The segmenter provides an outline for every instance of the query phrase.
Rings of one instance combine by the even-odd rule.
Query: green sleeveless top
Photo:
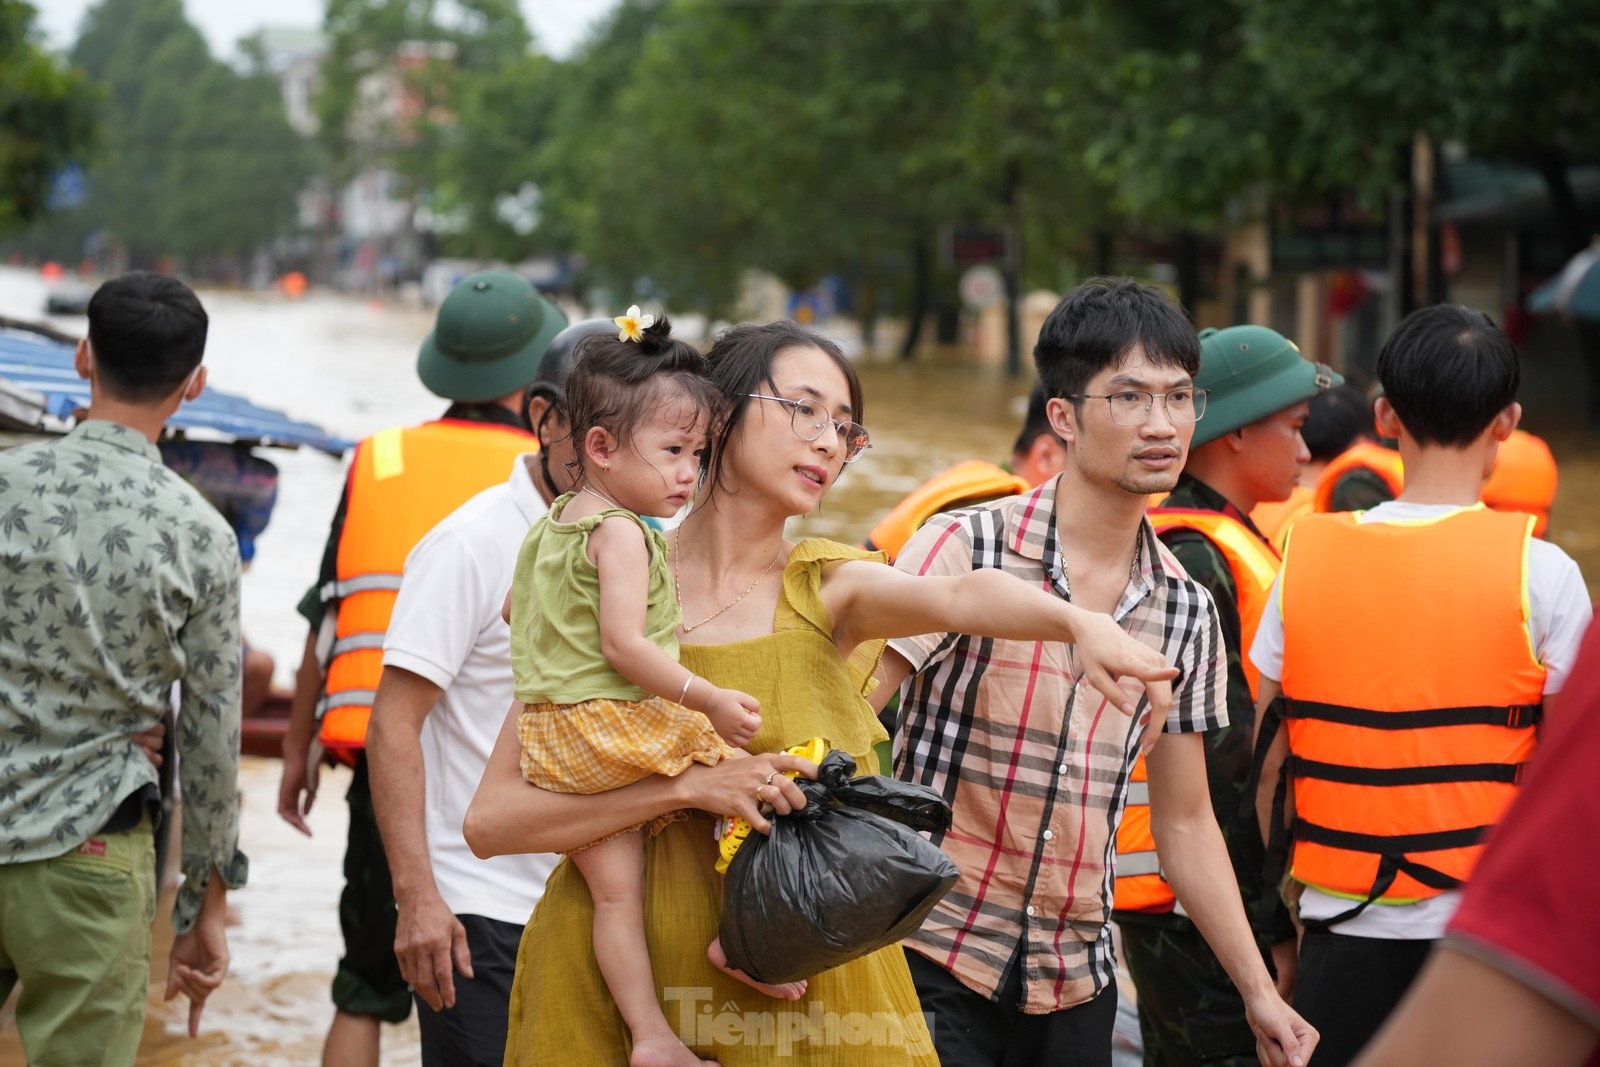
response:
[[[600,698],[637,702],[650,695],[620,674],[601,653],[599,618],[600,577],[586,550],[588,536],[606,517],[623,516],[637,523],[647,538],[650,552],[645,636],[676,659],[679,653],[676,630],[682,618],[667,563],[667,546],[664,537],[632,512],[611,507],[571,523],[557,518],[576,493],[568,493],[555,500],[548,513],[531,527],[520,549],[511,594],[511,657],[517,699],[525,703],[573,704]]]

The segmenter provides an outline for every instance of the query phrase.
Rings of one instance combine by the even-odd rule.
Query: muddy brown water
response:
[[[243,843],[252,860],[251,885],[229,898],[231,975],[206,1010],[200,1039],[184,1036],[185,1008],[159,1000],[170,936],[163,907],[157,928],[150,1010],[139,1067],[281,1067],[316,1063],[331,1014],[328,985],[341,950],[336,913],[345,822],[343,772],[334,772],[311,819],[316,835],[307,840],[276,817],[277,762],[246,759],[241,769]],[[212,315],[211,380],[357,437],[392,422],[418,421],[436,413],[437,402],[420,391],[410,374],[411,354],[429,326],[424,315],[325,301],[285,309],[243,297],[206,297]],[[791,533],[858,542],[885,510],[931,475],[965,457],[1007,458],[1021,416],[1026,384],[1006,380],[989,368],[942,362],[907,365],[885,361],[862,366],[874,448],[846,475],[818,512],[795,521]],[[246,581],[246,628],[253,640],[275,653],[283,680],[305,634],[293,604],[313,576],[340,482],[338,464],[314,454],[271,454],[284,470],[279,509],[261,542],[258,562]],[[1561,464],[1561,488],[1549,535],[1582,565],[1593,595],[1600,585],[1600,434],[1541,428],[1530,414],[1530,428],[1546,433]],[[383,1063],[389,1067],[417,1064],[415,1021],[383,1028]],[[23,1064],[15,1028],[0,1014],[0,1065]],[[29,310],[4,307],[8,294],[36,295],[27,281],[0,271],[0,314]]]

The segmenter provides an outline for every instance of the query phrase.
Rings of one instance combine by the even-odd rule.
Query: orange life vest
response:
[[[887,553],[891,562],[920,527],[934,515],[961,507],[971,506],[1026,492],[1032,488],[1026,481],[994,464],[979,460],[968,460],[948,469],[927,482],[900,501],[872,530],[863,546],[869,550],[881,550]]]
[[[1146,762],[1142,753],[1137,759],[1130,776],[1125,808],[1115,836],[1116,854],[1113,905],[1114,911],[1170,912],[1177,901],[1161,870],[1151,830]]]
[[[1526,567],[1532,518],[1490,511],[1480,505],[1428,522],[1359,523],[1353,514],[1312,515],[1299,522],[1292,536],[1280,590],[1285,636],[1283,678],[1290,754],[1286,764],[1295,810],[1291,875],[1300,882],[1359,902],[1409,903],[1459,886],[1469,877],[1479,855],[1481,838],[1510,802],[1534,743],[1546,673],[1531,644]]]
[[[1241,658],[1253,697],[1259,688],[1259,673],[1247,657],[1279,567],[1278,554],[1243,523],[1223,513],[1206,510],[1156,507],[1147,514],[1158,536],[1172,530],[1187,529],[1201,533],[1219,549],[1228,563],[1238,594],[1241,629]],[[1114,910],[1170,912],[1176,899],[1160,870],[1150,825],[1147,777],[1144,758],[1141,754],[1132,771],[1125,810],[1116,835],[1117,849]]]
[[[321,590],[324,603],[337,602],[336,625],[319,713],[321,717],[319,740],[330,753],[348,763],[363,746],[372,703],[382,671],[382,647],[408,553],[436,524],[477,493],[507,480],[517,456],[537,449],[536,437],[511,426],[443,419],[412,428],[384,430],[358,443],[348,477],[346,513],[337,551],[336,579]]]
[[[1403,464],[1399,452],[1368,441],[1359,441],[1330,462],[1319,477],[1315,490],[1314,509],[1324,513],[1332,511],[1332,497],[1336,485],[1345,475],[1357,470],[1366,470],[1379,476],[1389,487],[1392,497],[1398,497],[1404,487]]]
[[[1556,462],[1547,444],[1536,436],[1521,430],[1515,430],[1507,441],[1499,446],[1496,464],[1482,491],[1483,502],[1495,510],[1532,514],[1536,520],[1534,535],[1542,538],[1547,528],[1550,508],[1556,496],[1558,479]]]
[[[1280,502],[1264,502],[1257,505],[1250,513],[1251,520],[1277,551],[1281,554],[1287,542],[1289,531],[1298,519],[1314,510],[1315,491],[1309,487],[1297,485],[1288,499]]]

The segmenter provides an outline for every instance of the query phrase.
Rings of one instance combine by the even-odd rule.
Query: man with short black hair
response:
[[[933,839],[958,863],[962,877],[905,947],[945,1067],[1072,1064],[1109,1067],[1116,1000],[1110,914],[1114,835],[1143,731],[1140,717],[1127,717],[1079,681],[1072,647],[1061,643],[1001,641],[950,633],[892,641],[883,666],[892,686],[905,678],[895,751],[898,776],[935,788],[953,804],[953,828]],[[1165,738],[1149,753],[1151,813],[1170,882],[1244,996],[1262,1062],[1281,1066],[1307,1063],[1318,1038],[1277,994],[1250,932],[1209,800],[1201,732],[1227,724],[1224,651],[1212,601],[1155,536],[1144,514],[1149,494],[1172,490],[1205,400],[1193,385],[1200,347],[1186,316],[1160,290],[1125,279],[1093,279],[1068,294],[1045,321],[1035,352],[1052,428],[1068,446],[1064,472],[1030,493],[931,520],[909,543],[895,565],[911,573],[956,575],[984,566],[1004,570],[1086,608],[1110,614],[1177,669]]]
[[[132,737],[156,727],[170,707],[172,686],[181,682],[176,741],[183,802],[183,874],[171,920],[176,933],[165,995],[187,994],[191,1037],[196,1033],[205,1001],[226,975],[225,891],[245,883],[248,861],[238,849],[237,753],[240,724],[239,553],[232,529],[195,490],[163,465],[155,443],[172,412],[204,388],[207,316],[191,290],[173,278],[134,271],[101,285],[88,306],[89,339],[78,344],[75,366],[92,393],[88,415],[65,437],[0,452],[0,721],[6,725],[0,757],[0,1002],[21,982],[17,1021],[25,1052],[32,1063],[132,1065],[143,1030],[156,893],[152,828],[160,810],[156,768]]]
[[[1291,840],[1290,875],[1303,927],[1295,1002],[1326,1035],[1318,1065],[1346,1065],[1381,1025],[1445,930],[1481,852],[1481,837],[1510,803],[1535,744],[1537,724],[1557,701],[1592,613],[1577,565],[1559,548],[1534,538],[1532,516],[1491,511],[1478,503],[1484,480],[1520,417],[1518,354],[1486,314],[1443,304],[1411,313],[1384,344],[1376,369],[1385,394],[1375,403],[1378,429],[1397,440],[1406,471],[1402,495],[1367,512],[1309,515],[1297,523],[1253,645],[1252,658],[1261,675],[1258,711],[1284,696],[1286,728],[1273,733],[1264,714],[1257,748],[1265,748],[1257,808],[1264,835]]]

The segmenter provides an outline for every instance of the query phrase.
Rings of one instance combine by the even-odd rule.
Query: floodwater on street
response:
[[[231,977],[207,1008],[199,1041],[184,1037],[185,1009],[159,1002],[160,985],[152,985],[152,1008],[139,1061],[140,1067],[281,1067],[316,1063],[331,1014],[328,986],[341,949],[337,920],[345,823],[343,771],[328,772],[307,840],[276,817],[277,761],[245,759],[241,771],[243,848],[251,855],[251,884],[230,897]],[[274,295],[201,292],[211,319],[206,361],[211,383],[355,440],[386,426],[416,423],[440,414],[445,404],[422,388],[414,373],[415,350],[431,325],[427,312],[318,293],[291,304]],[[1021,415],[1026,384],[1007,380],[993,367],[878,362],[862,366],[873,448],[847,475],[818,512],[795,522],[792,533],[859,542],[879,515],[932,474],[966,457],[1007,458]],[[251,642],[276,657],[280,684],[288,684],[307,632],[294,606],[314,579],[343,478],[342,462],[313,451],[260,450],[281,469],[278,503],[244,583],[245,633]],[[1561,465],[1561,487],[1549,535],[1582,565],[1594,594],[1600,584],[1600,434],[1552,429],[1548,437]],[[0,317],[40,319],[47,287],[32,272],[0,267]],[[393,1067],[418,1063],[414,1021],[384,1030],[383,1064]],[[15,1027],[0,1028],[0,1064],[22,1063]],[[166,901],[158,927],[154,974],[165,980]],[[49,320],[64,330],[82,332],[82,318]],[[1545,434],[1536,412],[1527,413],[1530,428]]]

